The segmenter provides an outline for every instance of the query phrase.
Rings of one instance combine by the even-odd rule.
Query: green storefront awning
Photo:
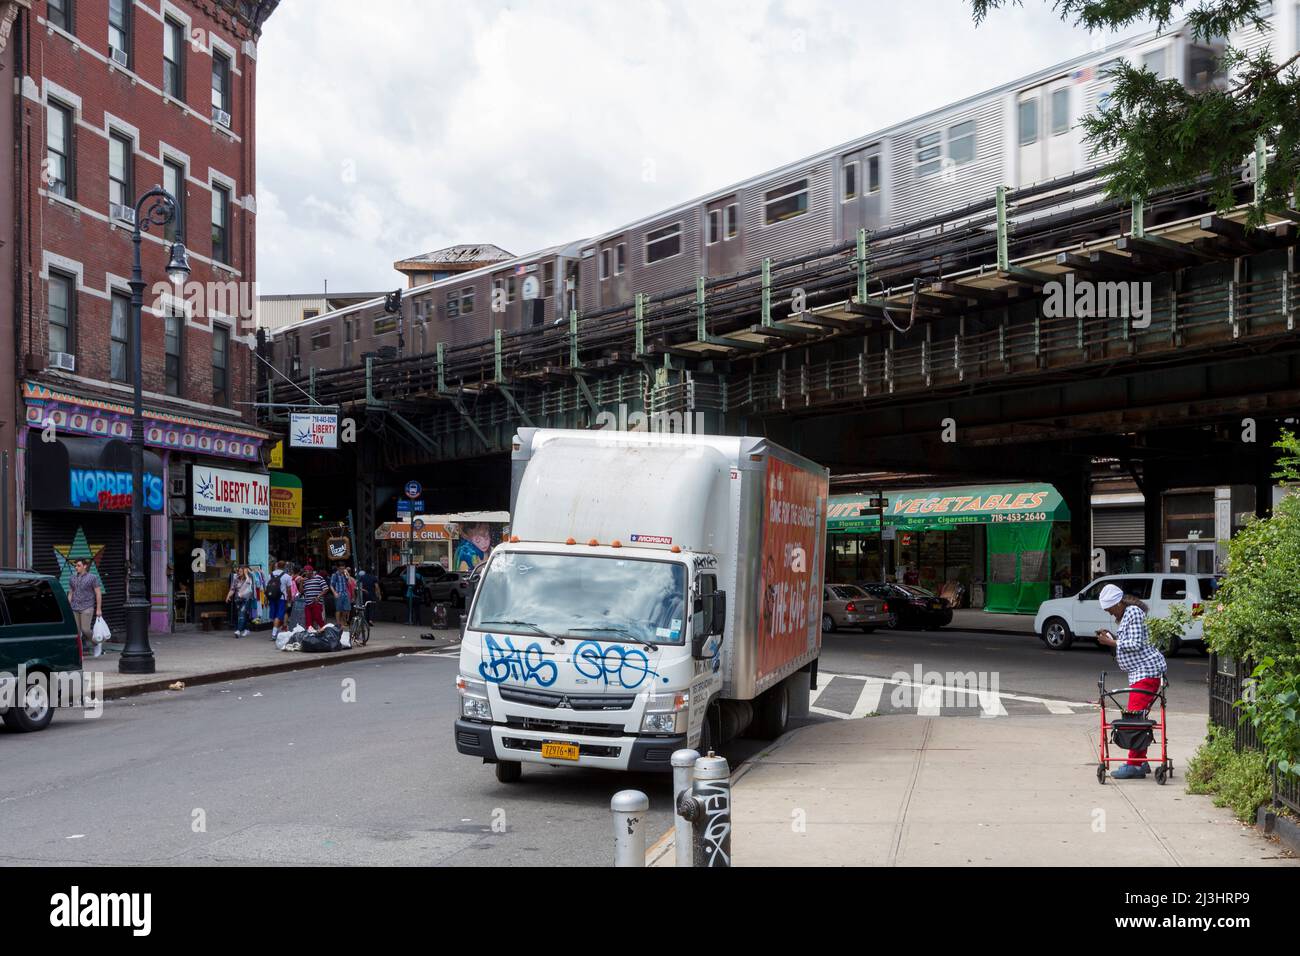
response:
[[[1070,510],[1060,494],[1051,484],[1016,484],[893,491],[884,493],[888,503],[884,517],[886,525],[903,530],[941,530],[968,524],[1028,524],[1071,520]],[[879,518],[869,510],[871,495],[831,496],[828,512],[828,532],[871,534],[878,532]]]

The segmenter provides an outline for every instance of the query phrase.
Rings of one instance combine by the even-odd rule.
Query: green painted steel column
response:
[[[644,333],[644,315],[646,295],[638,292],[635,296],[635,357],[640,357],[645,354]]]
[[[570,333],[570,363],[571,367],[576,368],[580,366],[578,351],[578,313],[576,309],[571,309],[569,317]]]
[[[445,344],[439,341],[436,345],[437,388],[440,393],[446,391],[445,376]]]
[[[1257,205],[1262,201],[1264,190],[1264,180],[1267,167],[1266,142],[1264,136],[1256,136],[1254,158],[1255,169],[1254,186],[1254,201]]]
[[[859,228],[857,232],[857,248],[856,252],[857,274],[857,302],[864,303],[868,296],[867,287],[868,283],[867,264],[867,241],[865,228]]]
[[[996,190],[997,249],[997,268],[1001,271],[1006,271],[1009,265],[1006,202],[1007,186],[999,185]]]
[[[707,340],[707,318],[705,294],[705,276],[697,277],[696,292],[697,320],[697,340],[703,342]]]
[[[761,324],[765,327],[772,326],[771,303],[771,257],[764,257],[762,264],[762,288],[761,311]]]
[[[1131,228],[1130,230],[1132,237],[1141,239],[1144,235],[1144,214],[1145,206],[1143,197],[1139,196],[1134,196],[1132,200],[1131,221]]]
[[[502,340],[502,330],[497,328],[494,332],[494,366],[495,380],[498,384],[504,380],[503,371]]]

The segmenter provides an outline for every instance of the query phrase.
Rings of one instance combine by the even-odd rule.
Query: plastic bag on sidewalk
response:
[[[109,626],[101,615],[95,619],[92,632],[92,639],[96,644],[101,644],[109,640],[111,636],[111,632]]]
[[[351,639],[349,630],[343,630],[340,636],[340,646],[343,648],[352,648]]]

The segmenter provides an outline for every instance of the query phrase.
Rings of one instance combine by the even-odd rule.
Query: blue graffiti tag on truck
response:
[[[480,676],[490,683],[501,684],[511,679],[525,684],[531,680],[543,687],[551,686],[557,679],[558,669],[555,663],[546,659],[540,643],[536,641],[524,648],[516,648],[509,637],[503,637],[504,647],[490,634],[484,637],[484,650],[487,658],[478,665]]]
[[[604,647],[594,641],[588,640],[579,645],[573,655],[573,667],[584,677],[603,680],[607,686],[616,680],[624,689],[636,689],[648,678],[661,676],[649,664],[645,651],[615,645]],[[663,683],[669,683],[669,677],[661,677]]]

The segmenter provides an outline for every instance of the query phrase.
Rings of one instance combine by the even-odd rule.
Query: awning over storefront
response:
[[[886,525],[903,530],[941,530],[966,524],[1025,524],[1070,520],[1070,511],[1060,493],[1050,484],[1025,484],[1020,485],[975,486],[885,492],[888,503],[884,517]],[[879,518],[871,510],[871,495],[832,496],[828,512],[828,532],[869,534],[878,532]]]
[[[63,436],[48,442],[34,432],[27,448],[28,477],[27,500],[29,510],[72,510],[129,513],[132,502],[132,470],[130,444],[124,440],[73,436]],[[144,453],[144,509],[147,514],[161,513],[164,505],[163,470],[161,458],[147,449]]]
[[[425,524],[421,530],[412,537],[412,531],[410,523],[384,522],[375,531],[374,536],[377,541],[411,541],[420,542],[448,540],[450,536],[447,528],[440,524]]]

